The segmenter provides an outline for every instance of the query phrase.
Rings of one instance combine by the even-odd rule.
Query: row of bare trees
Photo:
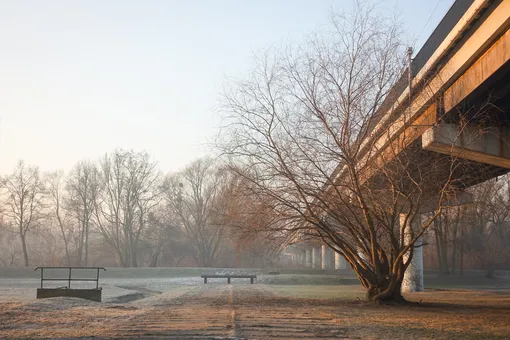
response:
[[[95,162],[81,161],[66,176],[61,172],[41,174],[37,168],[20,162],[11,174],[1,178],[2,220],[0,231],[0,257],[5,266],[48,263],[86,266],[99,263],[129,267],[143,265],[181,264],[204,266],[211,266],[223,263],[231,265],[238,256],[233,256],[238,247],[234,244],[232,223],[223,211],[229,202],[233,177],[211,159],[199,159],[180,172],[164,176],[147,153],[121,150],[116,150]]]
[[[111,263],[122,266],[151,266],[183,264],[205,266],[219,265],[225,253],[246,254],[240,262],[229,264],[248,266],[271,262],[285,245],[286,240],[281,228],[286,224],[273,212],[275,201],[260,194],[255,195],[243,176],[227,175],[210,159],[199,159],[179,173],[162,176],[145,154],[117,151],[101,159],[102,168],[90,162],[79,162],[66,177],[62,172],[54,172],[41,176],[36,168],[20,163],[12,174],[3,178],[3,205],[0,238],[2,245],[0,260],[2,266],[28,265],[30,249],[37,260],[52,264],[86,265],[90,263],[89,238],[93,238],[93,262],[97,263],[107,248]],[[489,277],[498,268],[507,268],[510,263],[510,177],[504,176],[470,188],[474,199],[471,203],[443,210],[426,234],[424,247],[429,266],[436,265],[441,274],[462,273],[464,269],[484,269]],[[108,169],[108,182],[101,180],[102,169]],[[33,241],[30,247],[28,240],[31,236]]]
[[[430,258],[434,258],[440,274],[445,275],[458,273],[462,274],[465,268],[484,269],[487,277],[492,277],[496,268],[505,269],[510,267],[510,177],[506,175],[480,184],[470,189],[474,202],[445,210],[435,221],[428,233],[426,243],[430,243],[429,252]]]

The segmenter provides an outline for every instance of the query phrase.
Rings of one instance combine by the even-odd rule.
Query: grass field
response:
[[[149,339],[161,338],[180,339],[418,339],[510,339],[510,280],[505,275],[489,280],[480,273],[472,272],[462,276],[441,277],[428,272],[425,278],[426,292],[406,294],[407,299],[417,303],[401,306],[379,306],[364,301],[364,292],[351,272],[325,273],[307,270],[284,270],[278,275],[269,275],[263,270],[243,270],[258,273],[257,284],[251,285],[242,280],[233,280],[232,286],[219,278],[205,285],[198,275],[205,273],[232,271],[227,269],[174,268],[137,268],[133,269],[110,269],[102,275],[103,303],[69,298],[35,299],[35,290],[39,284],[38,276],[24,269],[0,270],[0,339],[44,338],[49,339],[122,339],[126,338]]]

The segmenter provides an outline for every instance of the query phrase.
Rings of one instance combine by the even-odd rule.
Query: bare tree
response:
[[[166,265],[170,265],[171,263],[178,264],[181,259],[192,253],[189,249],[191,248],[183,234],[180,228],[179,218],[163,205],[159,205],[154,212],[150,214],[148,228],[144,236],[143,240],[145,252],[149,259],[148,264],[151,268],[163,264],[166,260]]]
[[[32,229],[36,228],[43,217],[45,191],[44,184],[40,177],[39,171],[37,167],[27,166],[24,162],[20,161],[12,174],[3,178],[2,181],[3,187],[6,192],[6,207],[5,214],[16,229],[20,238],[25,266],[29,267],[29,257],[27,243],[27,235]]]
[[[47,215],[42,224],[28,236],[29,243],[32,244],[31,248],[31,252],[34,264],[41,266],[57,266],[62,265],[62,262],[65,261],[65,256],[63,244],[59,230],[55,228],[52,223],[48,223],[50,220]]]
[[[77,256],[77,265],[88,265],[89,257],[89,237],[93,222],[93,213],[101,192],[99,171],[95,165],[89,162],[82,161],[77,164],[68,176],[66,183],[67,196],[66,201],[66,208],[72,215],[76,221],[78,226],[76,234]]]
[[[250,185],[243,177],[232,174],[229,179],[228,185],[221,193],[218,204],[222,213],[222,224],[228,228],[228,238],[235,253],[236,266],[259,267],[264,267],[275,260],[278,256],[285,248],[286,244],[285,233],[278,233],[278,229],[279,216],[273,212],[274,201],[268,196],[254,194],[250,189]]]
[[[137,153],[133,151],[116,150],[112,154],[104,156],[100,161],[101,195],[94,208],[94,216],[99,230],[105,239],[117,252],[121,266],[138,266],[137,257],[137,252],[142,233],[147,229],[150,212],[158,205],[160,199],[159,184],[160,173],[156,168],[156,163],[151,161],[147,153]]]
[[[14,232],[6,225],[3,220],[0,223],[0,246],[2,250],[0,254],[0,263],[5,267],[11,267],[15,265],[17,261],[18,257],[22,255],[22,251],[21,249],[18,235]]]
[[[448,275],[456,272],[459,253],[459,248],[461,248],[461,238],[460,236],[463,225],[466,206],[457,206],[453,208],[444,209],[442,213],[435,219],[431,230],[433,238],[433,243],[436,253],[438,267],[440,275]]]
[[[47,189],[50,206],[51,214],[53,218],[58,226],[64,246],[65,254],[68,266],[71,266],[70,243],[70,226],[69,215],[64,208],[65,192],[65,180],[63,172],[52,172],[47,175]]]
[[[473,193],[475,198],[474,202],[466,207],[464,219],[465,237],[466,250],[469,256],[477,261],[482,268],[485,269],[487,277],[493,277],[496,266],[506,263],[510,257],[509,247],[510,245],[510,178],[506,175],[498,180],[491,180],[472,188]]]
[[[376,301],[403,301],[401,290],[404,274],[412,259],[416,242],[441,212],[445,202],[454,195],[456,188],[470,164],[448,156],[425,151],[415,135],[404,135],[392,142],[389,127],[376,135],[373,127],[380,123],[386,108],[395,103],[398,93],[393,93],[394,85],[402,77],[405,48],[400,39],[402,31],[393,18],[385,19],[362,3],[351,13],[333,18],[333,32],[317,36],[307,45],[267,54],[258,61],[256,68],[249,77],[231,82],[224,95],[225,126],[217,144],[236,172],[248,181],[253,194],[270,198],[272,210],[280,217],[267,229],[279,234],[286,233],[290,242],[313,237],[319,239],[344,256],[367,291],[368,299]],[[399,110],[390,122],[400,115],[410,125],[406,111]],[[424,218],[422,212],[435,211]],[[379,143],[384,138],[391,142]]]
[[[183,233],[187,239],[194,247],[197,264],[203,267],[209,267],[214,265],[224,240],[225,230],[219,222],[219,215],[216,209],[217,199],[226,177],[215,165],[211,159],[199,159],[191,164],[181,173],[168,176],[164,183],[166,201],[168,209],[177,216]]]

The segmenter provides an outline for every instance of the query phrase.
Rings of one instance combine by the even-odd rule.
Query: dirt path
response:
[[[139,339],[315,339],[333,339],[344,338],[343,332],[334,321],[330,314],[312,310],[304,304],[293,304],[289,306],[289,299],[277,297],[267,286],[257,285],[201,285],[189,289],[181,295],[163,294],[159,296],[124,304],[113,304],[107,305],[87,302],[80,304],[82,300],[68,299],[49,299],[26,304],[4,304],[0,317],[0,338],[53,338],[68,339],[87,336],[92,336],[96,338],[120,339],[133,337]]]
[[[333,321],[333,317],[327,313],[316,311],[311,311],[308,306],[295,304],[289,308],[288,299],[277,298],[267,286],[258,285],[248,286],[220,285],[203,285],[177,298],[171,299],[163,298],[144,313],[112,326],[108,336],[125,338],[131,336],[147,338],[206,339],[331,339],[344,338],[342,330]]]
[[[255,286],[234,287],[233,295],[236,325],[236,335],[242,338],[254,339],[332,339],[345,338],[345,329],[341,328],[327,308],[318,308],[309,305],[306,301],[302,301],[279,297],[272,293],[268,286],[259,285]]]
[[[146,339],[154,338],[179,339],[185,338],[190,339],[197,338],[201,339],[214,338],[233,338],[235,333],[232,298],[232,287],[227,285],[217,286],[210,286],[198,287],[176,298],[161,296],[158,301],[145,308],[145,312],[137,315],[132,318],[111,325],[110,329],[104,334],[110,337],[121,338],[135,337]]]

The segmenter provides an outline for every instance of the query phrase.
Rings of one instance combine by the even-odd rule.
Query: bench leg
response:
[[[255,283],[254,282],[254,279],[252,278],[250,278],[251,284]]]
[[[231,278],[229,278],[231,277],[227,278],[227,283],[230,284],[231,282]]]
[[[204,280],[204,284],[207,284],[207,278],[205,276]]]

